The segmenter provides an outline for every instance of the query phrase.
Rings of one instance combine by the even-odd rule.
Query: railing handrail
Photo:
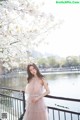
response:
[[[71,98],[61,97],[54,96],[50,95],[46,95],[45,97],[50,98],[58,99],[71,101],[80,102],[80,99]]]
[[[50,98],[59,99],[60,100],[64,100],[71,101],[80,102],[80,99],[70,98],[64,97],[54,96],[50,95],[46,95],[45,97]],[[0,89],[10,90],[12,91],[21,92],[25,92],[22,90],[23,91],[12,89],[13,88],[0,87]]]
[[[16,90],[11,88],[1,87],[0,88],[0,89],[9,90],[13,91],[20,92],[20,90]],[[22,91],[23,91],[23,90],[22,89]]]

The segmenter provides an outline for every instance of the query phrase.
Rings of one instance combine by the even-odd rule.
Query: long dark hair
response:
[[[37,66],[35,65],[37,64],[31,63],[33,64],[28,64],[27,69],[27,73],[28,75],[27,80],[29,84],[30,80],[35,76],[30,72],[29,68],[32,66],[34,67],[34,70],[35,68],[37,72],[37,76],[40,78],[43,78],[44,77],[40,72]]]

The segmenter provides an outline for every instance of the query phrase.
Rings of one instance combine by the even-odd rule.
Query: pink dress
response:
[[[44,102],[43,98],[39,99],[40,100],[35,103],[32,102],[32,100],[33,98],[38,96],[42,94],[43,90],[43,86],[39,83],[39,80],[32,79],[32,80],[27,86],[25,91],[28,96],[27,100],[26,101],[26,110],[24,115],[23,120],[48,120],[48,114],[47,109]]]

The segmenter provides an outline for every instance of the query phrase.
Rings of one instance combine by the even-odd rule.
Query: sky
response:
[[[46,53],[46,52],[51,53],[55,55],[58,55],[62,57],[71,56],[76,56],[80,55],[80,47],[79,43],[80,39],[80,32],[79,34],[80,30],[80,4],[56,4],[56,1],[52,0],[47,0],[45,7],[43,9],[46,13],[50,13],[51,12],[54,16],[56,21],[62,20],[64,22],[59,26],[61,27],[57,28],[51,32],[49,34],[47,38],[45,39],[48,41],[48,45],[41,45],[38,49],[38,50],[42,50],[40,51]]]

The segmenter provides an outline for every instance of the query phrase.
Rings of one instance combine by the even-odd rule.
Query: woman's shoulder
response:
[[[40,80],[40,82],[43,86],[46,82],[46,81],[44,77],[43,76]]]
[[[49,85],[48,84],[47,80],[43,77],[41,80],[43,85],[45,84]]]

